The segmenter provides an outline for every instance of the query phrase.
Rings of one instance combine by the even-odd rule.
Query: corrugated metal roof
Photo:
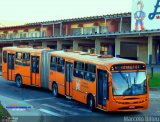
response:
[[[76,18],[66,19],[60,20],[46,21],[42,22],[28,23],[25,25],[30,25],[45,24],[50,24],[62,22],[64,23],[69,22],[85,21],[94,20],[107,18],[105,19],[111,19],[112,17],[112,19],[116,18],[127,17],[131,17],[131,13],[129,12],[127,13],[122,13],[112,14],[97,16],[92,16],[86,17]]]

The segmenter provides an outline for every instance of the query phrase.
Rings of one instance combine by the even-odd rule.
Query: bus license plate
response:
[[[136,107],[134,106],[129,106],[130,109],[134,109]]]

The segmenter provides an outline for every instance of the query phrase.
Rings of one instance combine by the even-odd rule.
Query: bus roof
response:
[[[41,51],[46,50],[46,48],[37,49],[32,47],[20,47],[14,46],[12,47],[4,47],[3,50],[10,50],[15,51],[28,52],[43,52]]]
[[[114,57],[104,58],[100,58],[97,56],[93,56],[88,54],[88,55],[72,52],[58,51],[54,51],[50,52],[51,54],[52,55],[59,56],[65,58],[65,57],[71,59],[77,60],[79,61],[88,62],[96,64],[104,65],[107,64],[105,65],[109,64],[113,65],[113,64],[128,63],[135,63],[135,64],[139,63],[144,64],[144,62],[132,60],[120,58]]]

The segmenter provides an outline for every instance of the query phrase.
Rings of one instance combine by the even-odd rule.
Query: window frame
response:
[[[4,63],[7,63],[7,51],[5,50],[3,51],[3,61]],[[4,55],[5,55],[5,58],[4,58]],[[4,60],[4,59],[6,59]]]
[[[52,56],[50,58],[50,70],[55,71],[57,71],[57,65],[55,64],[57,64],[57,57],[56,56]],[[51,65],[55,65],[55,69],[53,69],[52,70]],[[53,58],[53,57],[56,58],[55,60],[54,58],[55,61],[53,63]]]
[[[64,74],[64,70],[66,69],[64,67],[65,67],[65,58],[62,57],[58,57],[58,56],[51,56],[51,58],[50,58],[50,70],[58,72],[58,73],[63,73]],[[59,59],[62,59],[63,61],[62,65],[61,62],[60,63],[58,62]],[[55,69],[51,68],[51,65],[54,65],[55,66]],[[53,57],[57,59],[54,59],[54,62],[53,62]],[[61,71],[59,69],[61,68]],[[59,67],[61,67],[59,68]],[[58,69],[59,68],[59,69]]]
[[[57,60],[56,65],[57,72],[65,74],[64,73],[64,69],[65,71],[64,67],[65,63],[65,59],[61,57],[57,57],[57,58],[56,62]],[[61,64],[61,61],[59,64],[58,60],[61,59],[63,60],[63,64]],[[63,71],[59,71],[59,69],[57,68],[61,67],[62,69],[61,70]]]
[[[86,80],[90,82],[94,82],[96,79],[96,65],[91,63],[85,63],[84,76],[84,80]],[[90,68],[86,69],[87,66],[86,65],[94,66],[94,71],[89,71],[88,69]],[[86,77],[87,74],[88,76],[87,72],[88,73],[90,74],[88,75],[94,75],[94,80],[88,79],[91,77],[89,76],[89,78]]]
[[[31,64],[31,54],[28,52],[16,52],[15,64],[21,66],[30,66]],[[24,58],[24,54],[29,54],[29,58],[27,60]],[[18,53],[21,53],[21,58],[18,58]]]
[[[86,63],[79,61],[74,61],[74,65],[73,76],[77,78],[84,79],[84,70],[85,66],[84,68],[85,64]],[[75,62],[76,63],[78,62],[82,63],[82,68],[79,68],[75,66]],[[83,75],[82,76],[78,76],[79,74]],[[77,73],[74,72],[78,72],[78,74],[77,76]],[[77,65],[78,64],[76,64],[76,65]],[[79,72],[80,72],[81,73],[79,73]]]

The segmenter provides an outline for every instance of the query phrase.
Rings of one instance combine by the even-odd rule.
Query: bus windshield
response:
[[[144,72],[114,72],[116,73],[112,73],[113,85],[112,84],[113,94],[116,96],[125,96],[140,95],[145,94],[147,92],[146,73]]]

